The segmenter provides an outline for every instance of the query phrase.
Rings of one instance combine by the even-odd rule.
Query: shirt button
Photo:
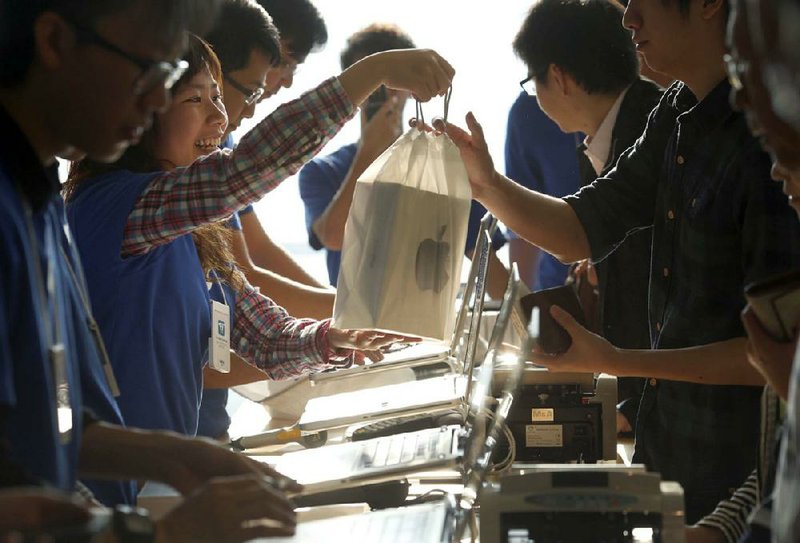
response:
[[[657,383],[657,380],[654,378],[650,378],[649,380],[649,384],[651,387],[655,387]]]
[[[664,277],[668,277],[669,275],[669,269],[665,267],[664,269],[663,267],[663,273]]]
[[[673,210],[669,210],[667,214],[667,216],[669,220],[673,220],[675,217]]]
[[[685,162],[685,160],[683,156],[682,155],[678,155],[676,159],[676,161],[679,165],[683,165]]]
[[[661,330],[661,323],[659,322],[657,322],[655,326],[656,326],[656,330],[659,331]]]

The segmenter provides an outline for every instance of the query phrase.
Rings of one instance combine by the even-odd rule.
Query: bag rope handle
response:
[[[450,85],[447,90],[444,96],[444,112],[443,119],[446,123],[448,118],[450,101],[452,94],[453,87]],[[422,103],[417,99],[415,102],[416,111],[416,115],[415,119],[423,124],[425,124],[424,116],[422,107]]]

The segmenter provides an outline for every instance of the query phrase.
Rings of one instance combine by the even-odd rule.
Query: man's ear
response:
[[[727,0],[703,0],[700,7],[701,11],[701,17],[705,20],[710,20],[717,16],[725,16],[727,4]]]
[[[574,87],[574,81],[572,77],[558,66],[554,64],[551,64],[548,69],[549,77],[554,83],[561,94],[567,96],[573,93]]]
[[[65,56],[70,49],[74,48],[76,42],[74,29],[60,16],[53,12],[44,12],[34,21],[34,42],[37,60],[46,68],[53,69],[57,68],[63,63]]]

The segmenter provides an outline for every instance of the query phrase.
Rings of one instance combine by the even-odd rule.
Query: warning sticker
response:
[[[531,411],[531,422],[552,422],[554,419],[554,408],[533,408]]]
[[[526,447],[563,447],[563,425],[526,425]]]

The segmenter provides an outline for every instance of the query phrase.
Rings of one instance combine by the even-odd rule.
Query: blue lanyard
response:
[[[33,253],[34,261],[30,263],[35,275],[40,318],[45,334],[43,344],[47,345],[48,358],[51,364],[58,431],[62,444],[68,444],[71,440],[73,423],[72,422],[73,414],[70,396],[70,387],[66,363],[66,356],[61,327],[59,302],[55,286],[55,261],[54,250],[55,242],[51,229],[45,228],[46,282],[43,276],[39,259],[40,249],[32,217],[32,211],[28,203],[23,198],[23,202],[30,246]],[[52,302],[52,311],[49,309]]]

